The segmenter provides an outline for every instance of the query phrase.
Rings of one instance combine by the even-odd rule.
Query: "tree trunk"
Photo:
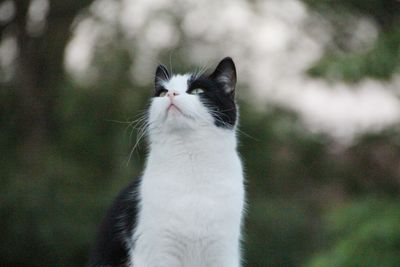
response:
[[[46,27],[43,33],[38,36],[32,36],[27,30],[26,23],[30,23],[28,17],[29,1],[25,0],[23,1],[16,1],[16,15],[14,21],[7,27],[16,38],[19,52],[16,62],[15,89],[17,105],[16,109],[18,121],[17,122],[18,127],[19,145],[18,151],[21,157],[22,162],[32,166],[40,159],[40,155],[51,141],[51,134],[56,126],[56,120],[54,111],[60,86],[64,80],[64,74],[63,63],[64,51],[71,34],[71,25],[74,19],[84,6],[88,5],[92,1],[65,1],[51,1],[46,20]]]

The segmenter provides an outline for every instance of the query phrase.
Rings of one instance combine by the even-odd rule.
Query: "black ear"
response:
[[[161,81],[165,81],[169,80],[170,76],[170,75],[167,69],[164,65],[160,64],[157,68],[155,76],[155,84],[156,86],[160,84]]]
[[[235,91],[236,83],[237,80],[236,71],[235,65],[231,57],[226,57],[219,63],[215,70],[210,76],[210,78],[216,81],[220,84],[221,84],[225,92],[234,95]]]

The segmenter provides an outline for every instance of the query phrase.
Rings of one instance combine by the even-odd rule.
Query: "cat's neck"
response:
[[[176,133],[160,136],[158,138],[154,138],[150,144],[150,148],[147,167],[157,166],[161,163],[162,165],[169,164],[173,166],[180,165],[190,164],[194,162],[199,162],[203,163],[213,161],[213,162],[220,161],[222,165],[224,162],[221,157],[229,158],[229,155],[236,156],[236,135],[234,131],[226,129],[222,130],[220,129],[216,131],[194,131],[190,134],[186,133]]]
[[[198,183],[209,186],[215,186],[215,183],[221,183],[230,179],[242,180],[242,170],[240,160],[236,148],[236,137],[234,131],[226,129],[213,132],[207,132],[197,131],[190,134],[185,133],[181,134],[172,134],[160,136],[159,140],[154,140],[151,144],[144,174],[144,179],[156,181],[158,185],[168,186],[175,185],[174,190],[189,190],[197,188]]]
[[[226,129],[219,129],[215,131],[201,131],[201,130],[189,132],[180,132],[178,131],[173,133],[165,134],[161,136],[151,138],[150,147],[150,153],[161,153],[177,151],[195,153],[199,153],[203,152],[210,153],[214,151],[227,150],[236,150],[236,135],[234,131]]]

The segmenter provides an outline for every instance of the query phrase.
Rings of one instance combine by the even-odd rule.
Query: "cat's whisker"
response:
[[[173,51],[170,51],[169,55],[169,59],[170,73],[172,74],[173,73],[172,62],[171,58],[172,56]]]
[[[139,129],[143,123],[143,122],[147,120],[148,110],[143,110],[141,111],[140,111],[137,117],[137,119],[130,121],[109,120],[105,120],[107,121],[115,123],[126,124],[128,124],[124,130],[125,134],[129,128],[132,128],[130,133],[129,136],[129,145],[131,145],[131,143],[132,135],[135,129]]]
[[[148,121],[145,121],[140,127],[138,130],[137,134],[136,141],[132,148],[127,161],[127,165],[128,165],[132,157],[134,151],[139,147],[140,143],[143,138],[148,132],[150,124]]]
[[[199,75],[199,71],[200,71],[199,67],[196,67],[196,68],[193,73],[192,76],[195,80],[196,79],[200,77]]]
[[[112,120],[107,119],[104,121],[110,122],[124,124],[129,124],[133,121],[126,121]]]
[[[213,111],[212,115],[213,114],[217,117],[216,119],[225,126],[228,127],[228,125],[222,120],[221,115],[220,117],[221,112],[226,111],[230,111],[233,109],[225,109],[227,110]],[[250,135],[242,130],[237,126],[236,129],[236,131],[245,136],[256,141],[260,141],[260,140]]]
[[[206,65],[208,64],[204,64],[200,69],[198,75],[199,78],[201,76],[209,69],[210,65],[211,64]]]
[[[131,144],[132,135],[135,129],[138,129],[142,128],[143,124],[145,124],[147,120],[147,114],[143,115],[142,117],[135,121],[133,125],[130,125],[130,127],[132,127],[131,133],[130,133],[129,137],[130,143],[128,144],[132,145]]]
[[[131,146],[132,142],[132,136],[134,131],[137,130],[137,136],[142,135],[142,131],[145,131],[146,126],[148,118],[148,109],[143,109],[145,110],[140,111],[136,119],[126,123],[129,123],[125,130],[126,132],[128,128],[132,128],[131,129],[129,136],[129,146]],[[135,146],[134,147],[131,152],[127,161],[128,165],[132,155],[132,154],[136,147],[137,147],[140,140],[136,140]]]

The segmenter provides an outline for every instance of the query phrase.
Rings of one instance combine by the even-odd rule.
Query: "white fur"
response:
[[[186,94],[188,75],[177,75],[162,84],[170,93],[174,90],[180,94],[174,97],[173,102],[179,109],[167,109],[171,102],[167,96],[154,98],[149,111],[149,128],[150,150],[139,193],[141,200],[137,227],[133,237],[136,241],[131,253],[131,264],[135,267],[240,267],[240,232],[244,202],[243,174],[241,162],[236,151],[236,136],[234,130],[216,127],[212,117],[201,103],[198,96]]]

